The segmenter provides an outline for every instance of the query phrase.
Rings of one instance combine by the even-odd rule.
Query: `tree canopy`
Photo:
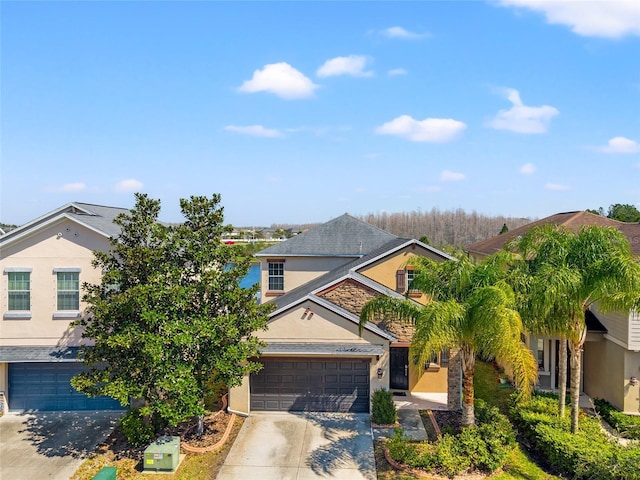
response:
[[[413,264],[418,270],[411,287],[426,293],[432,300],[425,306],[409,300],[400,300],[384,296],[377,297],[365,304],[360,316],[360,325],[381,318],[413,323],[415,327],[411,350],[415,365],[423,365],[432,355],[449,348],[460,349],[463,383],[463,400],[462,423],[468,426],[475,423],[473,382],[476,355],[497,359],[510,367],[521,399],[529,396],[537,378],[537,364],[531,352],[522,341],[523,326],[515,305],[514,293],[504,280],[506,272],[502,257],[496,255],[478,264],[472,262],[462,254],[457,261],[437,262],[421,257]]]
[[[84,328],[83,336],[96,344],[82,349],[82,357],[91,370],[74,377],[72,384],[76,389],[91,396],[106,395],[118,400],[125,407],[135,398],[144,401],[143,414],[172,425],[205,412],[204,401],[214,379],[230,386],[239,385],[245,373],[258,370],[258,364],[249,360],[259,355],[260,340],[253,333],[266,327],[269,306],[256,303],[257,286],[250,289],[241,288],[238,281],[248,273],[249,259],[240,260],[221,240],[222,234],[232,229],[224,224],[219,195],[181,199],[180,204],[185,221],[177,226],[159,223],[160,201],[136,193],[136,205],[129,213],[119,215],[114,221],[121,229],[119,236],[111,240],[111,249],[106,252],[95,251],[93,265],[103,271],[101,284],[84,284],[84,301],[88,303],[87,314],[77,323]]]
[[[577,431],[578,425],[580,375],[582,350],[586,337],[585,313],[595,304],[601,311],[624,310],[640,307],[640,264],[631,252],[627,238],[615,228],[586,226],[576,233],[562,227],[546,225],[531,229],[526,235],[517,239],[509,247],[520,254],[523,262],[525,274],[519,288],[523,301],[521,310],[528,327],[532,332],[561,336],[561,348],[568,342],[570,351],[572,432]],[[559,391],[564,392],[563,375],[566,370],[560,365]],[[560,350],[560,360],[566,359],[566,350]],[[561,398],[560,414],[565,404]]]
[[[640,222],[640,211],[634,205],[626,204],[611,204],[606,213],[603,207],[596,209],[588,209],[587,211],[591,213],[598,214],[602,216],[624,222]]]

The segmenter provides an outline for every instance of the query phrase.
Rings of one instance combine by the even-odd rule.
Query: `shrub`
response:
[[[377,424],[394,424],[397,420],[397,411],[393,399],[392,393],[385,389],[378,389],[372,395],[372,421]]]
[[[570,434],[570,421],[568,417],[562,418],[557,417],[557,399],[546,395],[544,396],[534,396],[530,402],[513,408],[511,414],[521,431],[530,441],[535,449],[547,459],[552,466],[566,474],[568,478],[610,480],[640,480],[640,471],[637,467],[640,457],[640,453],[637,448],[626,448],[612,441],[603,434],[598,420],[584,415],[580,422],[579,433]]]
[[[120,421],[120,425],[124,434],[131,445],[138,447],[151,442],[155,437],[153,424],[146,424],[138,409],[130,409],[127,413]]]
[[[474,470],[486,472],[492,472],[503,466],[515,444],[515,433],[508,420],[496,407],[490,407],[479,400],[476,404],[476,414],[478,421],[478,426],[464,427],[459,434],[443,434],[437,443],[421,442],[412,442],[398,430],[388,444],[391,457],[412,467],[433,469],[440,474],[451,477],[468,470]]]
[[[594,399],[594,404],[598,413],[601,415],[603,419],[619,432],[622,437],[632,439],[640,439],[640,416],[636,416],[628,415],[618,410],[605,400],[601,399]]]

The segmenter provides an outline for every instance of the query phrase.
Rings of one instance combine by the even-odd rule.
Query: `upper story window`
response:
[[[8,311],[30,311],[30,271],[7,271],[8,281]]]
[[[79,271],[57,271],[57,310],[63,311],[74,310],[79,310],[80,291],[79,278]]]
[[[268,291],[284,291],[284,260],[268,260]]]
[[[421,292],[419,290],[412,287],[412,283],[417,275],[417,271],[411,267],[407,267],[406,269],[402,270],[398,270],[396,273],[396,291],[400,293],[407,293],[412,297],[421,295]]]

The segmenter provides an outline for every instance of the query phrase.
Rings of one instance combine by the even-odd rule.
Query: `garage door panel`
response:
[[[252,374],[250,382],[252,410],[266,410],[362,412],[369,412],[369,375],[370,361],[358,359],[323,360],[319,359],[282,360],[275,359],[263,359],[264,368],[256,374]],[[288,374],[295,371],[293,375]]]
[[[111,410],[122,409],[119,403],[112,399],[107,397],[90,398],[78,392],[71,386],[70,381],[72,377],[83,371],[84,367],[81,363],[35,363],[9,363],[9,405],[12,410],[90,410],[107,409]]]

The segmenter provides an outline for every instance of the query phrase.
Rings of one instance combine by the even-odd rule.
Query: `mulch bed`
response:
[[[432,412],[441,430],[445,431],[447,430],[451,430],[455,433],[459,433],[462,429],[461,418],[461,413],[458,411],[449,411],[433,410]]]

